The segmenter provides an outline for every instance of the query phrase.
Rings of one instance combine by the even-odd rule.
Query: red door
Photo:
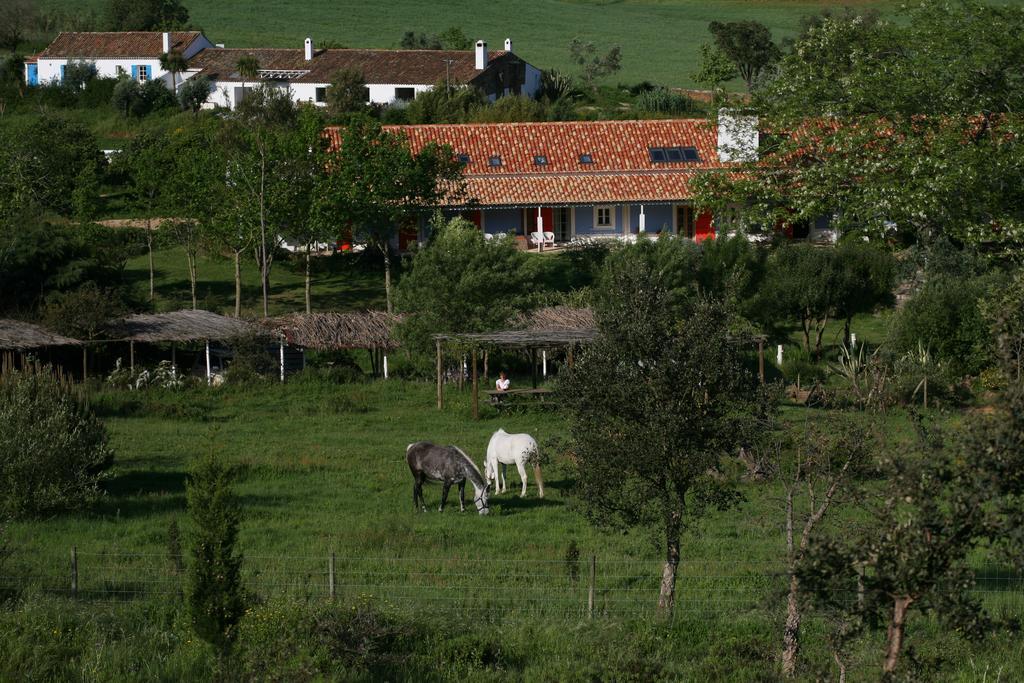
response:
[[[406,251],[410,246],[418,241],[418,225],[414,224],[407,224],[400,229],[398,237],[399,239],[399,251]]]
[[[462,213],[462,217],[470,221],[478,228],[482,228],[482,210],[469,210]]]
[[[714,228],[712,222],[712,214],[709,212],[704,212],[696,219],[695,234],[694,240],[699,243],[705,239],[713,239],[715,235]]]

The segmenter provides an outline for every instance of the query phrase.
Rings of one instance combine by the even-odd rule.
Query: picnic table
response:
[[[499,410],[535,402],[543,404],[553,402],[554,393],[551,389],[541,388],[531,389],[511,389],[503,391],[493,390],[486,390],[482,393],[488,395],[490,403]]]

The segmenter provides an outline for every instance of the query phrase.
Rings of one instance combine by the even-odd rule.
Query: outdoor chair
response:
[[[543,233],[543,237],[545,246],[555,246],[555,236],[553,232],[545,231]]]

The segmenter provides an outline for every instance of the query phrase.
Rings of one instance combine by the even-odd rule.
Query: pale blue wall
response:
[[[673,222],[673,207],[669,205],[644,205],[644,212],[646,216],[646,231],[654,235],[664,230],[671,235]],[[634,234],[638,232],[640,209],[640,205],[634,204],[629,207],[630,218],[629,222],[630,230]]]
[[[485,232],[493,234],[506,233],[511,231],[515,234],[523,234],[522,229],[522,213],[521,209],[491,209],[484,211],[484,226]]]
[[[612,206],[615,226],[614,230],[605,228],[597,229],[594,226],[594,205],[587,205],[575,207],[575,227],[577,236],[590,236],[597,235],[601,236],[610,235],[621,234],[622,230],[622,207],[618,205]]]

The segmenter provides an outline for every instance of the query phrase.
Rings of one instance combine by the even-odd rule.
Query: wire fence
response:
[[[506,617],[555,618],[635,618],[655,615],[662,576],[662,563],[656,560],[606,557],[585,554],[573,559],[519,559],[446,557],[385,557],[328,553],[321,555],[245,555],[242,580],[248,593],[265,600],[280,598],[304,599],[371,600],[402,610],[464,615],[475,620]],[[0,575],[0,591],[30,591],[73,597],[81,601],[120,602],[145,599],[180,600],[185,590],[184,560],[166,554],[94,551],[69,548],[60,553],[11,555]],[[683,560],[677,570],[675,594],[676,614],[735,614],[779,610],[784,606],[788,580],[780,562],[751,558],[705,558]],[[986,570],[978,573],[973,591],[987,609],[998,614],[1024,616],[1024,574]],[[858,599],[854,589],[847,599]]]

